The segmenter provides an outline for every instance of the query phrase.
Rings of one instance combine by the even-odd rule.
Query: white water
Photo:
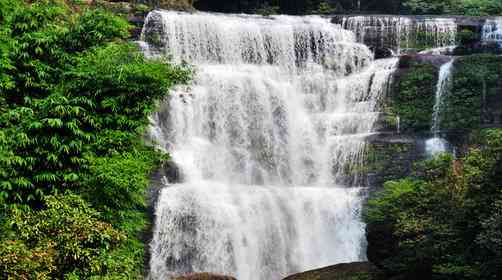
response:
[[[378,116],[379,99],[385,93],[397,59],[374,61],[368,48],[356,42],[354,34],[319,17],[276,16],[271,19],[254,16],[174,13],[155,11],[148,16],[143,33],[146,40],[152,26],[160,27],[162,51],[176,62],[187,61],[197,67],[193,85],[175,89],[153,118],[152,135],[162,147],[168,150],[184,174],[185,181],[162,189],[156,212],[156,219],[151,247],[150,278],[163,279],[190,272],[204,271],[233,275],[240,280],[271,280],[280,279],[291,273],[332,264],[365,259],[364,246],[364,227],[359,216],[364,189],[356,186],[362,179],[346,171],[362,163],[366,136],[371,135]]]
[[[402,49],[413,47],[415,43],[419,42],[428,44],[427,48],[442,48],[455,45],[457,29],[457,25],[454,19],[440,18],[427,18],[419,20],[407,17],[399,16],[351,16],[343,18],[342,25],[344,28],[352,31],[357,35],[358,42],[365,42],[369,41],[378,43],[379,47],[385,47],[390,48],[398,54],[400,54]]]
[[[436,87],[435,99],[435,103],[433,108],[433,112],[431,130],[433,138],[426,140],[426,152],[430,155],[434,155],[443,152],[447,151],[448,144],[446,140],[440,137],[440,132],[441,112],[444,108],[444,104],[445,96],[448,92],[450,88],[451,82],[451,76],[452,70],[454,63],[454,59],[452,59],[440,67],[438,81]]]
[[[353,31],[357,36],[358,42],[364,42],[369,37],[376,38],[381,46],[394,47],[399,55],[403,40],[407,45],[413,23],[411,19],[402,17],[388,17],[366,16],[345,17],[343,20],[342,26],[347,29]]]
[[[488,19],[485,23],[483,27],[482,37],[484,41],[492,41],[498,43],[502,48],[502,16],[501,18],[493,19]]]

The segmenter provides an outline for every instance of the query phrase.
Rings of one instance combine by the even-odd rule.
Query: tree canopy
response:
[[[502,15],[502,1],[496,0],[220,0],[216,1],[212,0],[199,0],[194,3],[196,8],[209,11],[241,13],[258,13],[269,14],[274,13],[297,14],[356,13],[374,13],[397,14],[448,14],[471,15]]]

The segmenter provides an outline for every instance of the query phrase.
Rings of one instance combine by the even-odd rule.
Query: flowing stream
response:
[[[446,151],[448,144],[446,140],[440,137],[440,122],[441,112],[444,108],[444,103],[445,97],[450,89],[451,83],[451,75],[454,63],[454,58],[442,65],[440,68],[438,80],[436,87],[435,102],[433,109],[431,132],[434,136],[426,141],[426,152],[430,155],[434,155]]]
[[[344,16],[341,20],[341,24],[343,28],[353,31],[357,36],[357,41],[368,43],[371,45],[390,49],[397,55],[401,53],[402,49],[413,48],[445,48],[450,47],[456,44],[457,25],[454,19],[433,17],[429,18],[421,18],[402,16],[392,16],[366,15],[364,16]]]
[[[360,210],[365,190],[357,171],[364,158],[365,138],[374,133],[373,128],[379,116],[379,104],[387,89],[398,59],[373,60],[373,55],[366,46],[356,42],[355,34],[320,17],[273,16],[269,17],[199,13],[192,14],[162,11],[153,11],[147,17],[143,31],[144,49],[151,55],[163,55],[175,62],[187,62],[194,65],[196,73],[192,85],[176,88],[162,104],[159,112],[153,116],[152,137],[169,152],[183,173],[183,181],[165,187],[161,192],[157,205],[153,239],[151,243],[150,279],[165,279],[191,272],[203,271],[232,275],[241,280],[272,280],[281,279],[291,273],[338,263],[365,259],[364,226],[360,219]]]
[[[502,17],[497,18],[493,19],[488,19],[485,23],[483,27],[482,34],[482,39],[487,42],[491,42],[489,41],[495,42],[501,46],[502,48]]]

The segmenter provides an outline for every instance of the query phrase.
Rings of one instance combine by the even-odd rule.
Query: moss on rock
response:
[[[386,105],[388,113],[399,116],[401,129],[408,132],[426,131],[430,130],[431,118],[433,111],[435,87],[438,77],[438,69],[430,63],[416,61],[409,57],[403,57],[400,64],[400,69],[395,76],[393,92],[390,97]]]
[[[453,131],[462,131],[476,129],[482,126],[500,125],[502,121],[502,57],[489,54],[481,54],[462,57],[458,58],[454,64],[452,83],[450,92],[446,97],[444,110],[440,113],[442,129]]]

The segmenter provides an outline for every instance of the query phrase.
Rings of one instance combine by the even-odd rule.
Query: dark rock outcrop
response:
[[[162,165],[159,169],[150,176],[150,185],[147,191],[146,195],[147,215],[149,223],[143,234],[142,239],[145,244],[149,244],[153,237],[153,226],[156,206],[161,190],[168,184],[178,183],[182,181],[182,174],[178,166],[172,161],[168,161]],[[145,255],[144,264],[145,270],[144,274],[148,276],[148,272],[150,257],[150,252],[148,247],[146,245],[145,250]],[[198,277],[193,279],[199,279]]]
[[[367,151],[366,159],[364,165],[363,174],[366,178],[367,185],[373,188],[381,188],[386,181],[400,179],[411,175],[413,170],[413,164],[418,161],[422,160],[426,157],[424,144],[425,140],[422,136],[393,133],[380,133],[368,138]]]
[[[443,55],[423,54],[418,53],[420,54],[407,55],[402,57],[410,57],[410,59],[418,63],[427,63],[432,65],[438,68],[438,69],[445,63],[446,63],[452,59],[451,56]]]
[[[338,264],[336,265],[296,274],[287,277],[283,280],[353,280],[357,279],[372,280],[378,280],[383,279],[382,274],[377,267],[372,264],[368,262],[356,262],[354,263]]]
[[[392,234],[393,230],[392,226],[388,224],[384,223],[371,223],[366,225],[367,251],[367,259],[378,267],[382,268],[385,266],[381,261],[396,255],[397,246],[397,242]]]

